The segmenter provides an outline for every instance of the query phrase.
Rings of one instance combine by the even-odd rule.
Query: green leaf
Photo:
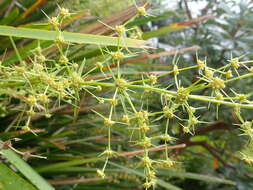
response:
[[[168,25],[169,26],[162,27],[157,30],[152,31],[143,33],[142,38],[145,40],[150,38],[157,37],[173,32],[186,28],[194,24],[198,24],[198,23],[202,22],[211,18],[213,18],[213,16],[203,16],[201,17],[200,17],[183,22],[176,23]]]
[[[10,24],[16,20],[19,15],[19,9],[16,8],[13,10],[6,16],[2,19],[0,21],[0,25],[6,25]]]
[[[186,172],[187,173],[182,172],[178,172],[167,170],[158,170],[157,173],[158,175],[162,176],[179,177],[193,179],[203,181],[216,183],[220,183],[232,185],[235,185],[236,183],[230,180],[228,180],[216,177],[205,175],[198,174]]]
[[[14,166],[28,179],[29,179],[32,184],[36,186],[39,190],[53,190],[55,189],[35,171],[22,159],[14,152],[12,150],[8,149],[0,149],[0,154],[1,154]]]
[[[145,47],[146,41],[127,38],[120,40],[116,37],[102,36],[98,35],[86,34],[67,32],[62,32],[63,37],[66,42],[82,44],[94,44],[102,46],[117,46],[126,47],[141,48]],[[59,34],[59,32],[53,31],[25,28],[19,28],[8,26],[0,26],[0,35],[7,36],[36,39],[41,40],[56,40]]]
[[[137,18],[134,20],[126,24],[126,27],[129,28],[136,26],[137,26],[148,23],[148,22],[162,20],[160,19],[165,19],[172,15],[175,15],[175,12],[169,11],[171,12],[166,12],[161,14],[158,16],[142,17]]]
[[[18,189],[16,190],[20,189],[21,186],[22,188],[22,190],[36,190],[36,188],[26,181],[12,170],[6,166],[6,165],[1,162],[0,163],[0,189],[7,190],[11,190]]]
[[[74,160],[65,162],[58,163],[45,166],[40,167],[36,169],[37,171],[41,173],[44,172],[55,170],[62,168],[67,167],[78,165],[84,164],[87,163],[96,162],[101,160],[105,160],[104,159],[103,157],[95,157],[95,158],[79,159]]]

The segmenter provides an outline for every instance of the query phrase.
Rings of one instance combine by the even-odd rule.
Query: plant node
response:
[[[152,85],[156,84],[157,82],[157,77],[155,75],[151,75],[150,74],[149,79]]]
[[[240,66],[239,58],[234,58],[229,61],[231,65],[234,69],[238,69]]]
[[[169,118],[173,118],[174,114],[173,113],[174,111],[167,106],[164,106],[163,109],[164,115],[165,117],[171,119]]]
[[[116,123],[110,119],[106,118],[104,120],[104,124],[106,127],[110,127],[114,125]]]
[[[99,169],[96,170],[96,171],[99,177],[102,177],[100,178],[104,179],[106,175],[105,175],[104,171],[103,171]]]
[[[118,34],[120,36],[124,35],[126,30],[126,28],[122,25],[117,25],[116,27],[115,25],[115,30]]]
[[[122,117],[122,121],[127,124],[131,123],[130,122],[129,116],[127,115],[123,115]]]
[[[215,77],[213,78],[212,79],[210,83],[211,87],[215,89],[222,89],[226,87],[225,84],[224,80],[220,79],[222,78]]]
[[[124,91],[127,89],[126,85],[128,84],[126,80],[121,78],[119,78],[115,80],[115,86],[119,88],[119,90]]]
[[[196,63],[199,68],[199,69],[203,70],[206,66],[205,61],[200,60],[198,59]]]
[[[137,7],[137,11],[139,15],[147,16],[146,15],[148,14],[145,7],[143,6],[139,7]]]
[[[125,56],[123,52],[119,51],[115,52],[112,52],[111,54],[113,59],[118,60],[122,60]]]
[[[66,18],[70,16],[70,13],[68,9],[64,8],[60,8],[60,10],[59,14],[62,18]]]
[[[154,162],[147,156],[143,156],[145,157],[141,158],[141,164],[145,167],[151,167],[152,166],[152,162]]]
[[[180,87],[179,89],[178,87],[176,98],[176,103],[180,104],[184,104],[188,99],[189,95],[189,90],[186,88]]]

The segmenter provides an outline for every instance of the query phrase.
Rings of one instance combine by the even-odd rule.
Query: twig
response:
[[[180,140],[179,138],[178,143],[184,143],[186,144],[185,148],[175,150],[174,153],[179,154],[185,149],[190,146],[202,146],[208,150],[211,154],[225,166],[229,168],[233,168],[234,170],[234,166],[233,166],[222,159],[219,153],[222,153],[222,151],[210,145],[204,141],[200,141],[194,142],[190,141],[190,138],[193,136],[188,135],[184,135]],[[195,132],[195,135],[198,135],[216,130],[232,130],[237,128],[232,127],[224,122],[225,121],[219,121],[215,123],[206,127],[197,129]]]
[[[29,151],[25,152],[22,152],[18,150],[13,147],[11,141],[7,141],[3,142],[0,141],[0,144],[3,149],[10,149],[19,154],[23,156],[24,159],[28,159],[30,157],[45,159],[47,159],[47,157],[35,155],[31,154]]]
[[[218,149],[210,145],[205,141],[200,141],[194,142],[188,141],[190,142],[186,143],[186,146],[202,146],[206,149],[218,160],[225,166],[229,168],[235,169],[235,167],[221,158],[221,157],[218,153],[222,152]]]
[[[133,63],[146,60],[149,59],[154,59],[164,56],[175,55],[173,54],[183,53],[191,51],[195,51],[199,49],[201,47],[197,46],[194,46],[185,48],[179,49],[177,49],[169,51],[162,52],[154,54],[146,54],[136,58],[125,61],[120,63],[122,65],[130,63]],[[111,63],[110,68],[116,67],[118,65],[114,64],[112,64]],[[106,67],[103,69],[107,69]]]
[[[127,21],[135,15],[137,14],[137,10],[135,5],[132,5],[121,11],[111,16],[105,18],[100,21],[102,22],[98,22],[79,32],[84,33],[104,35],[109,33],[112,32],[112,29],[108,27],[101,23],[105,23],[110,26],[113,27],[117,25],[120,25]],[[147,9],[151,7],[152,6],[151,4],[146,2],[147,1],[142,1],[138,3],[137,2],[137,6],[145,6],[146,8]]]
[[[143,148],[142,150],[138,150],[129,152],[126,152],[116,155],[115,158],[120,157],[133,156],[144,153],[145,151]],[[153,148],[149,148],[148,151],[151,152],[155,152],[160,151],[166,149],[166,146],[162,145],[164,146],[161,146]],[[177,144],[179,145],[167,146],[168,149],[178,149],[183,148],[187,145],[185,144]]]
[[[186,8],[186,12],[190,21],[192,18],[191,12],[190,12],[187,0],[184,0],[185,8]]]

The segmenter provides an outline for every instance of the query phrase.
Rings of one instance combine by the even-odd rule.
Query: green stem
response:
[[[207,96],[195,95],[189,95],[188,97],[191,99],[208,102],[214,103],[221,104],[233,107],[239,107],[249,109],[253,109],[253,104],[243,104],[231,102],[219,100],[217,100]],[[153,91],[158,93],[169,94],[176,97],[177,93],[176,91],[171,91],[163,89],[161,89],[149,86],[127,84],[125,87],[130,88],[137,88],[146,90]],[[93,82],[85,82],[84,85],[86,84],[93,85],[98,85],[108,87],[115,87],[115,85],[111,83]]]
[[[247,73],[247,74],[236,77],[228,80],[225,82],[227,83],[240,79],[251,77],[253,76],[253,73]]]

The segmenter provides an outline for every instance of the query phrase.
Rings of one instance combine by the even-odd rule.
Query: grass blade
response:
[[[182,172],[178,172],[166,170],[158,170],[157,174],[161,176],[178,177],[193,179],[203,181],[216,183],[220,183],[232,185],[235,185],[235,182],[228,180],[216,177],[204,175],[192,173],[186,172],[187,173]]]
[[[14,166],[28,179],[29,179],[31,183],[35,185],[39,190],[54,190],[54,188],[50,185],[49,185],[47,181],[46,181],[36,172],[22,159],[14,152],[12,150],[6,149],[2,149],[0,150],[0,154],[1,154]]]
[[[6,165],[1,162],[0,163],[0,189],[7,190],[20,189],[21,186],[22,188],[22,190],[37,190],[31,184],[26,181],[12,170],[6,166]]]
[[[111,162],[107,162],[110,164],[118,168],[124,169],[123,170],[127,173],[129,173],[134,174],[138,176],[144,177],[144,174],[138,171],[131,169],[125,167],[118,164]],[[157,184],[160,186],[166,188],[164,189],[173,190],[182,190],[182,189],[171,184],[159,179],[157,179]]]
[[[98,35],[86,34],[67,32],[63,32],[63,37],[66,42],[82,44],[94,44],[102,46],[119,46],[123,47],[142,48],[146,46],[144,45],[148,43],[148,42],[142,40],[138,40],[127,38],[120,40],[116,37],[102,36]],[[19,28],[8,26],[0,26],[0,35],[27,38],[42,40],[54,40],[58,37],[58,32],[54,31],[43,30],[37,29],[23,28]]]

